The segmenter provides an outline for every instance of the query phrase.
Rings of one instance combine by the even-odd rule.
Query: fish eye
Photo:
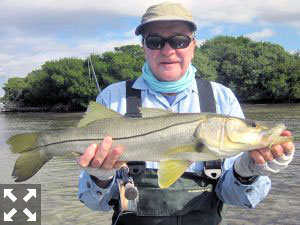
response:
[[[248,127],[257,128],[258,126],[258,125],[255,121],[251,120],[246,120],[246,124]]]

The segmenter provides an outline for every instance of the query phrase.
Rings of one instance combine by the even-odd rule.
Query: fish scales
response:
[[[169,187],[179,178],[194,161],[206,161],[230,157],[238,153],[292,141],[293,137],[280,135],[286,128],[283,123],[272,126],[265,125],[258,122],[224,115],[205,113],[174,113],[160,109],[151,109],[141,108],[142,118],[135,119],[127,118],[95,102],[91,102],[83,119],[79,122],[78,127],[61,131],[37,133],[30,133],[18,134],[8,139],[6,143],[10,146],[12,152],[21,154],[16,161],[12,174],[16,182],[25,181],[38,172],[52,157],[73,152],[83,154],[86,148],[93,143],[101,143],[105,136],[111,136],[113,140],[113,147],[120,145],[125,149],[119,160],[126,161],[159,161],[158,178],[158,183],[161,188]],[[101,168],[96,171],[101,172]]]
[[[41,145],[47,145],[47,151],[51,152],[55,155],[59,152],[64,151],[64,153],[73,152],[83,153],[83,151],[90,143],[100,143],[107,135],[112,137],[114,146],[121,145],[124,149],[124,153],[120,160],[129,161],[127,160],[144,161],[160,161],[162,156],[168,149],[177,147],[183,145],[191,144],[193,141],[193,133],[200,119],[205,118],[205,115],[193,114],[171,114],[164,117],[154,117],[139,119],[123,118],[114,118],[102,120],[85,127],[53,133],[47,133],[40,136],[40,141]]]

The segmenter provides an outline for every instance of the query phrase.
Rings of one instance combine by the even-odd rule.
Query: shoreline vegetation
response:
[[[115,47],[113,51],[105,52],[101,54],[91,54],[87,59],[69,58],[45,62],[40,68],[29,73],[25,78],[15,77],[10,78],[4,86],[5,95],[1,100],[0,110],[6,112],[60,112],[85,111],[89,101],[94,101],[99,92],[96,82],[96,78],[101,89],[113,83],[124,80],[133,80],[141,75],[141,69],[144,63],[144,55],[142,47],[138,45],[129,45],[120,47]],[[241,103],[254,104],[277,103],[287,103],[300,102],[300,51],[294,53],[286,52],[282,46],[266,42],[257,42],[245,37],[218,36],[206,42],[195,49],[193,64],[197,69],[199,78],[218,82],[230,88],[238,98]],[[91,75],[94,69],[95,77]]]
[[[15,112],[25,113],[28,112],[80,112],[85,110],[81,109],[83,110],[71,110],[68,105],[56,105],[52,107],[48,106],[42,107],[37,107],[23,106],[19,106],[10,102],[3,102],[5,103],[1,106],[0,107],[0,112],[6,112],[4,113]]]
[[[34,107],[20,106],[14,105],[10,103],[6,103],[9,105],[4,104],[1,106],[0,107],[0,112],[8,113],[13,112],[11,113],[19,112],[17,113],[37,112],[55,112],[59,113],[78,112],[84,112],[85,110],[84,108],[75,110],[74,109],[70,109],[70,106],[66,105],[57,105],[50,107]],[[300,103],[299,99],[298,101],[286,102],[266,102],[262,101],[256,102],[255,101],[249,102],[240,102],[240,104],[250,105],[263,104],[282,104],[291,103],[289,104],[296,103]]]

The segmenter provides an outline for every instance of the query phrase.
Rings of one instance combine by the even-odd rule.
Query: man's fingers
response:
[[[110,137],[105,137],[102,143],[98,145],[94,144],[90,145],[86,150],[79,160],[79,164],[83,167],[85,167],[90,166],[94,168],[111,169],[116,169],[121,167],[124,163],[125,162],[121,162],[117,161],[123,152],[123,150],[121,146],[119,146],[111,150],[112,144],[112,138]]]
[[[249,151],[249,153],[252,159],[258,164],[263,164],[274,159],[280,158],[281,157],[285,154],[289,154],[295,151],[294,145],[292,142],[288,142],[280,145],[275,145],[271,147],[271,149],[264,148],[251,151]]]
[[[112,150],[108,155],[104,161],[102,165],[102,168],[106,169],[110,169],[114,168],[114,165],[119,158],[123,152],[123,149],[121,147],[117,147],[113,149]]]
[[[110,137],[105,137],[101,144],[99,145],[93,160],[92,159],[91,167],[98,168],[100,168],[103,162],[107,156],[110,150],[112,143],[112,138]]]
[[[255,163],[260,164],[264,164],[266,161],[264,157],[262,156],[258,150],[251,150],[253,151],[249,151],[249,154],[251,157],[255,162]]]
[[[286,142],[288,143],[284,143],[281,145],[283,149],[284,153],[285,153],[289,154],[294,152],[295,151],[295,147],[293,143],[291,142]]]
[[[291,136],[292,135],[291,131],[287,130],[286,130],[282,132],[281,135],[282,136]]]
[[[270,150],[271,154],[273,154],[273,156],[275,159],[281,157],[284,153],[283,147],[280,145],[275,145],[273,146],[272,146]]]
[[[262,155],[265,160],[266,161],[270,161],[274,159],[274,157],[271,151],[267,148],[261,148],[263,149],[258,149],[259,153]]]
[[[119,161],[115,162],[115,163],[113,167],[114,169],[118,169],[127,164],[126,163],[125,161]]]
[[[80,156],[79,161],[80,166],[83,167],[87,167],[92,159],[94,158],[97,148],[97,144],[92,144],[87,147],[89,148],[87,148],[82,156]]]

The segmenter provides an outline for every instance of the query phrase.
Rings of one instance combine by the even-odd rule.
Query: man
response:
[[[193,163],[182,178],[168,189],[163,192],[153,186],[153,177],[158,164],[154,162],[146,162],[146,170],[137,176],[138,181],[145,181],[146,185],[139,184],[139,202],[136,211],[118,217],[116,224],[219,224],[222,219],[222,213],[223,203],[249,208],[255,207],[267,194],[271,186],[271,182],[267,175],[278,172],[287,166],[293,157],[294,146],[291,142],[273,146],[270,150],[264,149],[259,149],[230,158],[224,160],[222,164],[222,175],[217,179],[207,176],[200,176],[206,167],[204,162]],[[131,87],[141,92],[141,102],[143,107],[168,109],[174,112],[200,112],[199,94],[202,90],[198,90],[195,78],[196,69],[191,64],[196,44],[194,33],[197,28],[190,12],[177,3],[166,2],[149,7],[143,16],[141,23],[136,29],[136,35],[142,35],[142,43],[146,60],[143,67],[142,76],[137,79]],[[111,199],[119,199],[119,193],[116,183],[115,170],[124,164],[117,161],[123,152],[122,145],[111,149],[113,141],[110,137],[106,137],[102,143],[95,143],[90,145],[80,159],[79,163],[85,169],[80,173],[79,192],[79,198],[88,207],[94,210],[105,211],[112,209],[114,201]],[[213,96],[217,113],[240,117],[244,117],[240,105],[231,90],[214,82],[210,82],[213,92]],[[126,82],[121,82],[108,86],[97,98],[97,102],[122,114],[126,114]],[[202,191],[194,193],[185,187],[189,185],[203,187]],[[95,168],[105,169],[108,173],[100,175]],[[284,131],[281,135],[291,135],[290,131]],[[117,204],[115,204],[116,213],[114,219],[118,216]],[[151,201],[156,198],[159,201]]]

